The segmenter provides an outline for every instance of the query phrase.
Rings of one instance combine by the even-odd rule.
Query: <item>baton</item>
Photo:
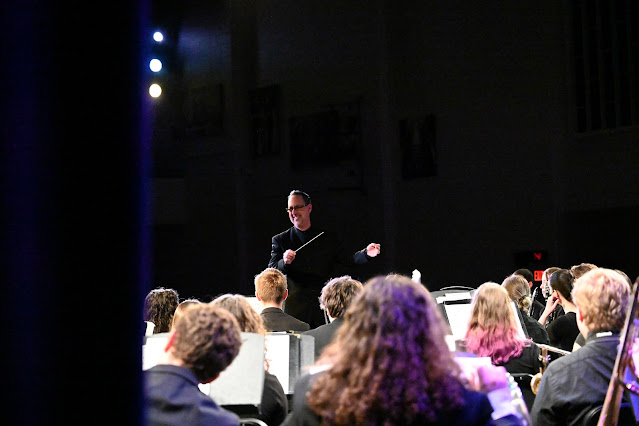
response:
[[[321,233],[314,237],[310,240],[304,244],[296,250],[294,251],[297,252],[310,243],[314,240],[321,236],[324,232],[323,230]]]

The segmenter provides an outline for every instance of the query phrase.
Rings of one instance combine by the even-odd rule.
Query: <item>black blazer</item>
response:
[[[144,383],[145,387],[144,398],[148,425],[217,425],[226,426],[239,425],[239,417],[235,414],[220,407],[207,395],[201,392],[198,387],[198,381],[193,372],[187,368],[171,365],[156,365],[144,373]]]
[[[272,238],[272,244],[271,257],[268,266],[279,270],[286,275],[290,285],[294,284],[298,286],[319,291],[327,280],[331,277],[334,264],[338,263],[349,266],[367,263],[369,259],[365,249],[354,253],[346,252],[341,238],[335,233],[317,228],[310,228],[306,231],[299,231],[294,226]],[[296,251],[304,244],[322,232],[324,233],[301,250],[291,264],[286,264],[283,260],[283,253],[289,249]]]
[[[311,328],[308,323],[299,320],[285,313],[279,308],[268,307],[262,310],[261,316],[267,331],[271,332],[278,331],[307,331]]]
[[[315,340],[315,359],[318,359],[324,347],[331,343],[337,331],[342,325],[344,321],[343,318],[337,318],[332,322],[328,324],[323,325],[314,329],[305,332],[302,334],[313,336]]]

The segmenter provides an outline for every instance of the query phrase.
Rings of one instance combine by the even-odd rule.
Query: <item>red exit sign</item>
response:
[[[534,280],[537,281],[542,281],[543,274],[544,270],[535,270],[534,273]]]

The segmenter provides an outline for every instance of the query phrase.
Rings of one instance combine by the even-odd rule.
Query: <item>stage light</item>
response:
[[[150,69],[154,72],[159,72],[162,68],[162,62],[158,59],[152,59],[149,64]]]
[[[158,31],[156,31],[153,35],[153,39],[157,42],[159,43],[163,41],[164,38],[162,33]]]
[[[155,83],[154,83],[150,85],[149,89],[149,93],[152,97],[156,98],[160,96],[162,93],[162,89],[160,85]]]

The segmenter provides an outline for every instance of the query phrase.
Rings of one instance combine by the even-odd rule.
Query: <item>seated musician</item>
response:
[[[531,303],[530,290],[528,284],[524,278],[518,275],[511,275],[502,282],[502,286],[508,293],[511,299],[516,303],[521,315],[523,322],[522,324],[526,330],[529,337],[536,343],[546,345],[550,343],[548,335],[545,328],[536,320],[530,317],[528,313]]]
[[[343,324],[344,320],[343,318],[346,311],[355,297],[362,290],[362,284],[358,281],[353,279],[349,276],[344,276],[332,279],[323,287],[319,300],[321,309],[327,313],[329,323],[323,325],[303,333],[314,337],[315,345],[315,359],[318,359],[325,347],[332,342],[336,333]]]
[[[308,331],[310,328],[309,324],[298,319],[284,312],[283,307],[284,303],[288,296],[287,279],[283,273],[274,268],[268,268],[256,275],[254,280],[256,297],[261,302],[263,307],[261,315],[265,327],[268,332],[287,331]]]
[[[211,398],[200,391],[197,384],[212,382],[236,358],[242,343],[239,325],[236,319],[226,310],[207,304],[200,303],[187,308],[172,330],[165,349],[168,354],[166,363],[156,365],[144,373],[145,390],[144,395],[147,425],[183,425],[192,424],[239,425],[238,416],[218,406]]]
[[[574,285],[575,279],[570,270],[562,269],[552,273],[549,282],[552,292],[547,301],[546,307],[539,320],[542,325],[545,325],[550,314],[555,311],[556,307],[560,305],[563,309],[565,313],[546,325],[546,329],[550,340],[550,345],[566,351],[572,351],[573,345],[579,333],[576,315],[577,308],[572,299],[571,293]]]
[[[449,425],[522,424],[509,400],[501,400],[493,406],[486,395],[466,387],[461,376],[461,372],[445,342],[445,327],[436,304],[425,287],[407,277],[392,275],[377,277],[369,280],[347,310],[343,324],[333,344],[326,347],[313,372],[301,377],[295,388],[293,408],[284,425],[308,425],[331,424],[339,425],[362,424],[425,425],[444,424]],[[478,370],[482,390],[500,394],[503,390],[510,396],[503,368],[488,366]]]
[[[268,371],[269,367],[268,360],[266,360],[262,396],[257,415],[252,417],[256,417],[264,422],[268,425],[280,425],[288,412],[288,401],[281,384],[276,377]],[[262,319],[244,296],[237,294],[225,294],[218,297],[211,302],[212,305],[226,309],[236,318],[240,326],[241,332],[252,333],[256,333],[265,336],[266,332]],[[237,413],[242,417],[245,414],[231,406],[226,408]]]
[[[587,273],[575,282],[572,296],[577,308],[577,321],[580,332],[586,336],[586,344],[577,351],[551,362],[544,374],[531,413],[533,425],[581,425],[584,417],[591,409],[603,404],[616,360],[619,341],[619,333],[623,327],[627,310],[630,304],[630,286],[624,277],[618,273],[608,269],[598,268]]]
[[[540,350],[536,344],[520,335],[512,308],[510,304],[511,300],[506,290],[498,284],[490,282],[481,285],[475,292],[471,314],[465,339],[465,347],[467,351],[481,357],[490,357],[493,365],[504,366],[509,373],[523,373],[534,374],[538,373],[541,366],[539,358]]]

